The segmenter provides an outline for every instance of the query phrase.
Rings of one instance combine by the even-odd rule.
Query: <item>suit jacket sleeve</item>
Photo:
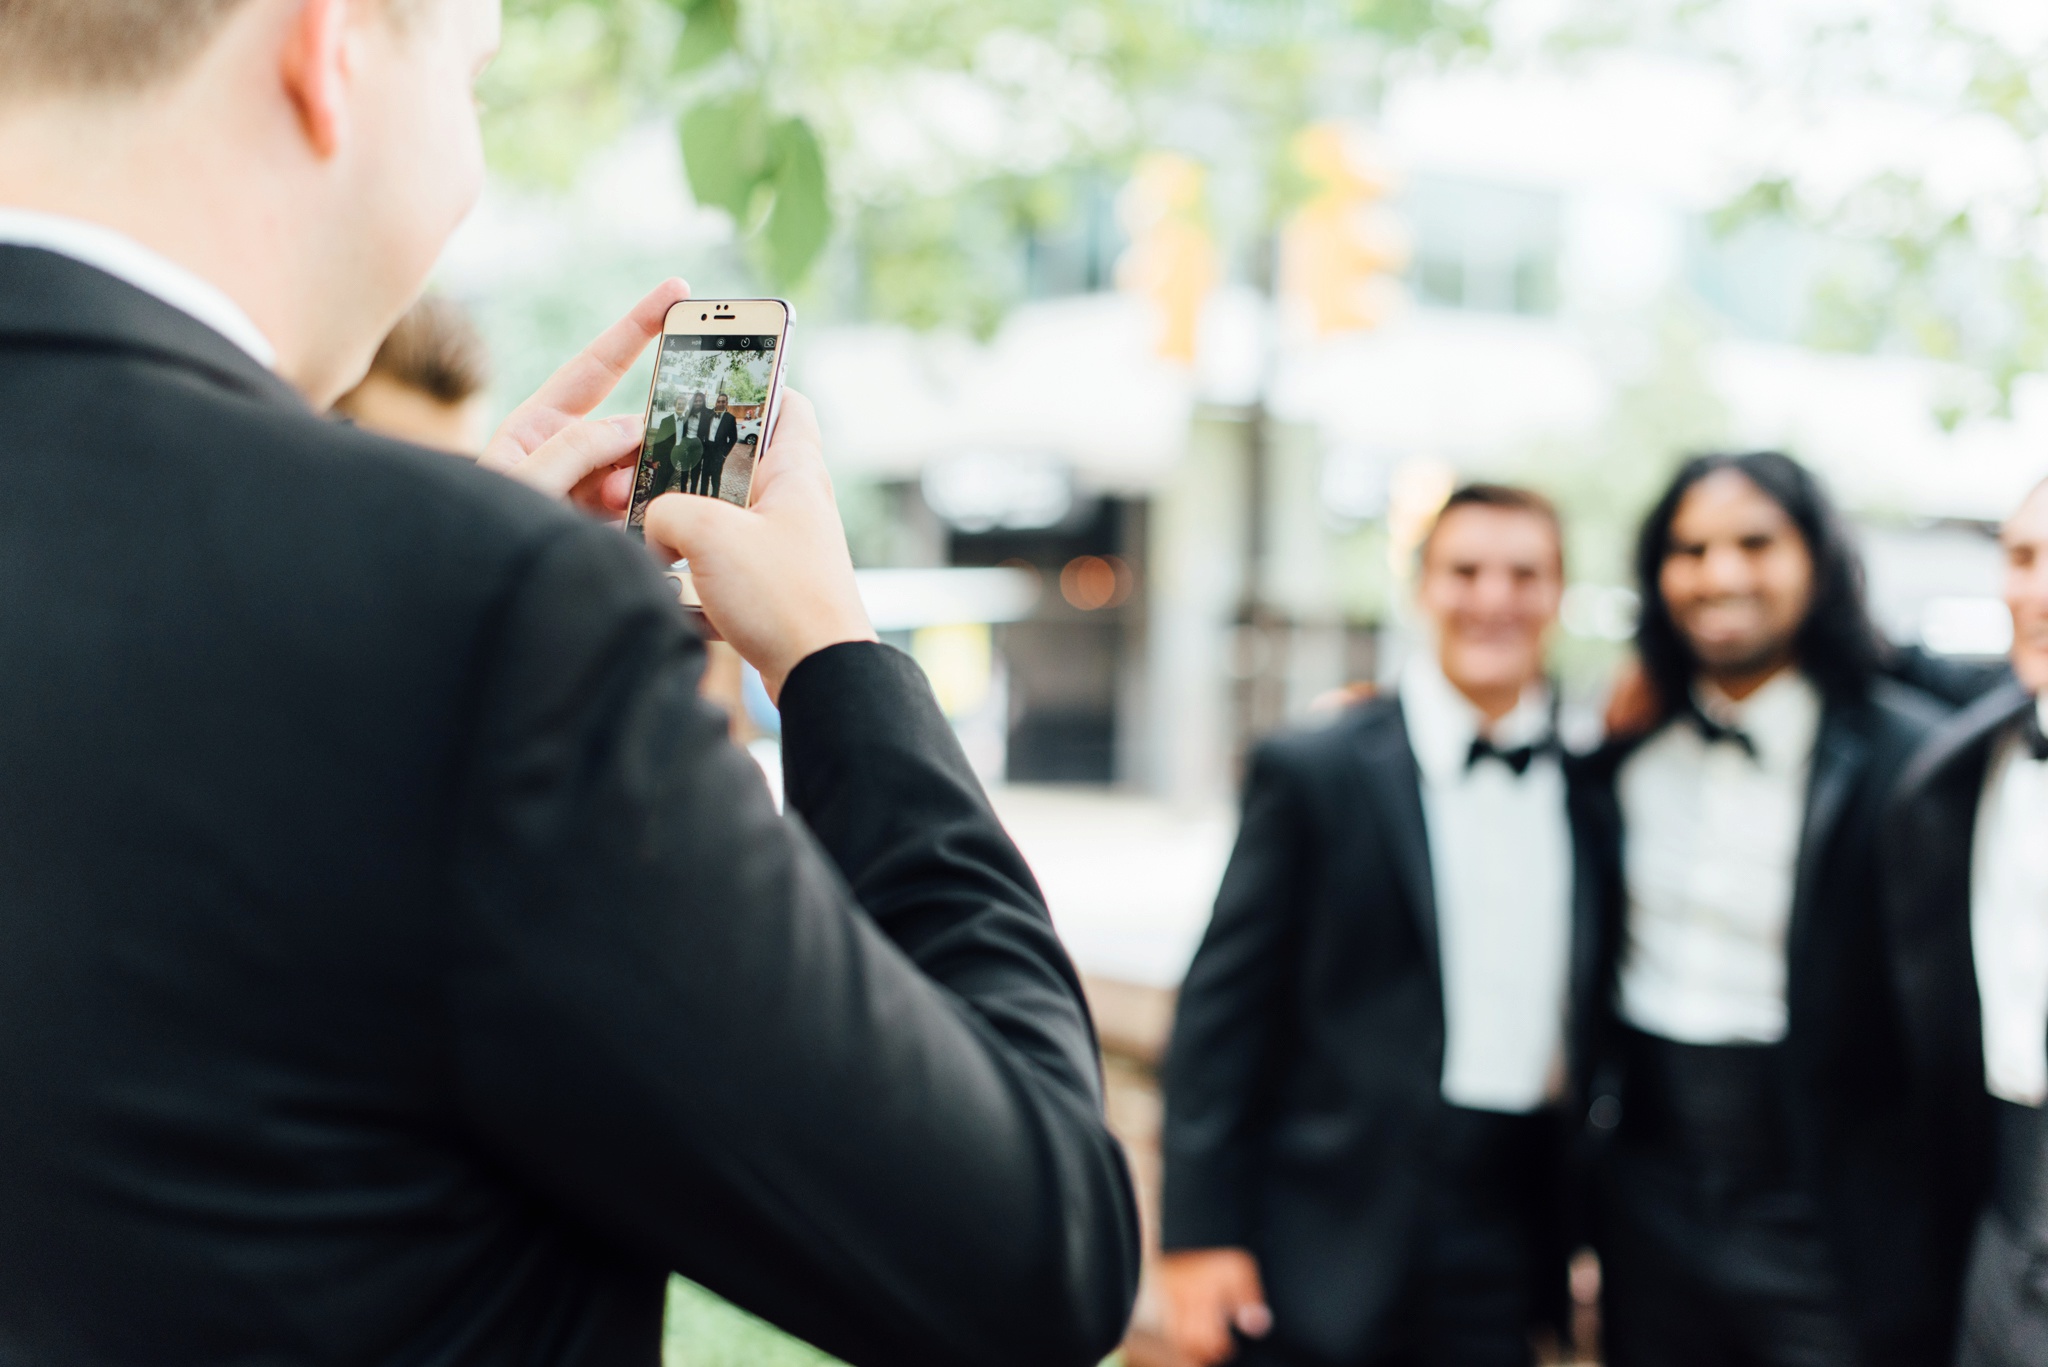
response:
[[[789,819],[778,816],[753,761],[726,741],[724,717],[696,697],[704,650],[628,539],[593,524],[559,535],[522,574],[480,675],[479,723],[456,865],[464,914],[448,948],[453,1072],[464,1119],[499,1163],[549,1204],[616,1247],[679,1271],[853,1363],[1093,1364],[1119,1339],[1136,1285],[1136,1220],[1122,1157],[1103,1122],[1094,1041],[1078,985],[1027,867],[1000,827],[914,663],[876,644],[834,646],[799,665],[782,695]]]
[[[1252,1195],[1275,1044],[1283,1029],[1303,913],[1301,880],[1307,835],[1306,811],[1280,752],[1270,744],[1255,752],[1246,783],[1240,832],[1219,891],[1213,915],[1181,991],[1165,1074],[1166,1114],[1163,1132],[1162,1244],[1169,1249],[1247,1246],[1252,1237]]]

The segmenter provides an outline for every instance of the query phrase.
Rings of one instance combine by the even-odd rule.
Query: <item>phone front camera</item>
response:
[[[708,319],[708,314],[700,314],[700,321]]]

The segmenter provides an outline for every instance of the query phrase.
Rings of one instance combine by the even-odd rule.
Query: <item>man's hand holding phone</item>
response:
[[[710,624],[760,672],[771,698],[778,698],[786,675],[806,656],[835,643],[877,639],[859,595],[821,444],[815,411],[801,395],[785,390],[779,419],[754,474],[750,508],[686,493],[664,495],[649,505],[644,530],[651,549],[690,561],[694,586]],[[628,508],[644,425],[640,417],[587,420],[657,337],[672,306],[690,296],[684,281],[665,281],[512,412],[487,446],[480,463],[601,515],[616,517]]]
[[[687,283],[671,278],[652,290],[628,314],[556,371],[536,393],[511,412],[486,447],[478,462],[599,514],[615,516],[625,511],[631,493],[633,469],[641,446],[643,423],[638,415],[591,421],[585,416],[605,400],[662,330],[669,308],[691,296]]]
[[[644,528],[649,545],[689,562],[696,591],[711,625],[760,673],[771,699],[778,699],[787,674],[805,657],[835,643],[878,639],[860,599],[812,405],[800,393],[785,391],[773,438],[755,470],[751,508],[688,494],[664,494],[648,506]]]

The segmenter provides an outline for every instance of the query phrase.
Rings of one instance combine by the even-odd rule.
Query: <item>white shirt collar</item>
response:
[[[1786,667],[1744,700],[1731,700],[1711,683],[1701,682],[1695,687],[1695,702],[1706,716],[1720,724],[1737,728],[1749,736],[1757,748],[1757,760],[1767,771],[1794,772],[1808,763],[1818,735],[1823,700],[1810,680],[1799,670]]]
[[[88,221],[36,211],[0,206],[0,244],[44,249],[62,255],[111,275],[179,310],[225,337],[267,369],[275,368],[276,352],[272,343],[228,294],[199,276],[119,232]]]
[[[1434,783],[1454,780],[1465,771],[1473,740],[1485,731],[1496,745],[1509,749],[1540,742],[1549,734],[1551,718],[1550,689],[1540,678],[1525,687],[1514,709],[1488,728],[1482,712],[1446,678],[1432,650],[1417,650],[1404,667],[1399,684],[1399,694],[1412,750],[1425,777]]]

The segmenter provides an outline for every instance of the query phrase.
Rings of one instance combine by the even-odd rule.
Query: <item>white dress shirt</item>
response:
[[[227,338],[268,370],[275,367],[276,348],[239,306],[226,293],[194,273],[117,231],[83,220],[40,212],[0,206],[0,244],[44,249],[62,255],[111,275],[179,310]]]
[[[1483,715],[1445,678],[1434,658],[1418,657],[1405,668],[1398,688],[1404,719],[1420,774],[1436,909],[1446,1033],[1441,1089],[1446,1102],[1473,1109],[1517,1113],[1532,1111],[1556,1094],[1562,1078],[1562,1040],[1570,956],[1573,859],[1562,769],[1554,753],[1541,753],[1521,776],[1493,757],[1468,765],[1472,745],[1483,726]],[[1525,691],[1517,707],[1489,730],[1493,743],[1510,750],[1550,738],[1550,692],[1538,683]]]
[[[1619,987],[1622,1017],[1648,1033],[1692,1044],[1774,1043],[1786,1034],[1786,940],[1793,904],[1812,756],[1822,713],[1821,697],[1804,675],[1788,668],[1740,703],[1704,688],[1696,701],[1707,717],[1748,734],[1757,749],[1754,757],[1732,741],[1709,744],[1695,725],[1679,719],[1661,729],[1625,762],[1617,782],[1623,822],[1627,920]]]
[[[1974,956],[1981,1003],[1986,1087],[1993,1096],[2033,1107],[2048,1101],[2048,763],[2034,758],[2017,735],[2008,737],[1993,755],[1978,811],[1973,844],[1971,916]],[[2036,703],[2042,726],[2048,730],[2048,696]]]

